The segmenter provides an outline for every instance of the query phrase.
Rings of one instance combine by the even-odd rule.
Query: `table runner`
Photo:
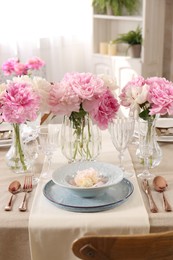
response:
[[[143,191],[142,195],[144,203],[145,203],[149,218],[150,224],[150,232],[162,232],[170,230],[173,230],[173,211],[171,212],[165,212],[164,207],[162,193],[157,193],[159,192],[155,191],[153,186],[152,185],[152,180],[149,180],[149,182],[153,198],[158,208],[159,212],[156,214],[151,213],[150,211],[147,197]],[[159,144],[162,150],[163,156],[162,160],[158,167],[149,170],[156,176],[162,176],[166,179],[168,183],[168,187],[166,191],[165,190],[165,195],[167,198],[172,207],[173,207],[173,165],[172,161],[173,141],[172,143],[164,142],[163,143],[159,142]],[[136,146],[131,145],[130,148],[130,152],[132,156],[133,160],[133,164],[135,167],[136,174],[137,174],[142,171],[142,165],[138,162],[138,158],[135,155],[136,150]],[[141,186],[141,179],[138,179],[139,186]]]
[[[54,260],[72,260],[79,259],[72,255],[71,245],[74,240],[80,236],[87,234],[125,234],[149,233],[149,224],[148,215],[144,205],[135,174],[130,180],[134,186],[134,192],[124,204],[109,210],[95,213],[82,213],[70,212],[59,208],[52,204],[44,197],[43,192],[44,185],[50,180],[41,178],[36,191],[29,220],[29,224],[30,246],[32,258],[34,260],[45,260],[49,259]],[[102,137],[102,151],[97,161],[99,161],[116,164],[118,163],[118,154],[112,143],[108,132],[103,130]],[[54,155],[52,169],[58,168],[67,163],[67,161],[64,157],[59,149]],[[125,155],[124,164],[125,168],[134,173],[133,165],[128,150],[126,150]]]
[[[5,206],[9,200],[11,195],[8,190],[8,186],[12,181],[16,180],[20,181],[23,186],[24,178],[23,174],[17,174],[11,171],[6,164],[5,157],[9,147],[1,147],[0,150],[0,260],[31,260],[30,253],[29,245],[28,224],[28,220],[33,199],[34,198],[35,186],[33,190],[28,196],[28,211],[24,212],[19,212],[18,208],[21,203],[23,199],[24,194],[20,193],[16,194],[13,199],[13,206],[12,211],[8,212],[3,210]],[[37,166],[37,169],[40,170],[39,166]]]

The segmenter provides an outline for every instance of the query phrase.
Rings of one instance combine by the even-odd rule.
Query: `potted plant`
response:
[[[113,15],[122,15],[124,9],[126,10],[127,14],[133,14],[137,9],[139,4],[139,0],[93,0],[92,3],[92,5],[95,9],[96,13],[104,13],[111,14],[110,11],[111,10]]]
[[[106,1],[108,0],[93,0],[92,3],[92,5],[94,8],[95,13],[104,14],[106,13]]]
[[[142,31],[141,27],[138,26],[136,29],[137,30],[132,30],[126,33],[120,34],[119,35],[115,40],[112,41],[115,43],[125,43],[129,45],[126,51],[131,50],[131,56],[134,57],[140,57],[141,52],[142,40]]]

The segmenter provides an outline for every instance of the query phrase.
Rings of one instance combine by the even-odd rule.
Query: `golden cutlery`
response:
[[[12,209],[12,204],[13,196],[19,192],[21,191],[21,185],[19,181],[16,180],[12,182],[9,186],[8,190],[11,194],[12,192],[12,194],[8,203],[5,207],[5,211],[11,211]]]
[[[170,212],[172,211],[172,208],[167,199],[164,192],[168,186],[167,181],[161,176],[156,176],[153,181],[153,185],[155,190],[161,193],[162,193],[163,197],[163,199],[165,211]]]
[[[148,198],[150,209],[151,212],[153,213],[157,213],[158,211],[158,209],[154,201],[152,196],[151,191],[148,180],[146,179],[145,178],[142,182],[142,186],[143,190],[147,196]]]
[[[23,188],[23,190],[25,193],[23,200],[20,206],[19,205],[19,210],[23,212],[27,210],[27,194],[32,191],[32,176],[25,176]]]

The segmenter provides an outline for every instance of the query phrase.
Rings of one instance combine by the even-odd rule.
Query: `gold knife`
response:
[[[143,190],[147,196],[148,198],[150,209],[151,212],[153,213],[157,213],[158,211],[158,209],[153,199],[150,188],[149,183],[147,179],[144,179],[142,182],[142,186]]]

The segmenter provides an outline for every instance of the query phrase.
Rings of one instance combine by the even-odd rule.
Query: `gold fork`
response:
[[[27,210],[27,193],[31,192],[33,187],[32,186],[32,176],[25,176],[23,188],[23,192],[25,192],[25,194],[22,202],[20,206],[19,205],[19,210],[23,212]]]

